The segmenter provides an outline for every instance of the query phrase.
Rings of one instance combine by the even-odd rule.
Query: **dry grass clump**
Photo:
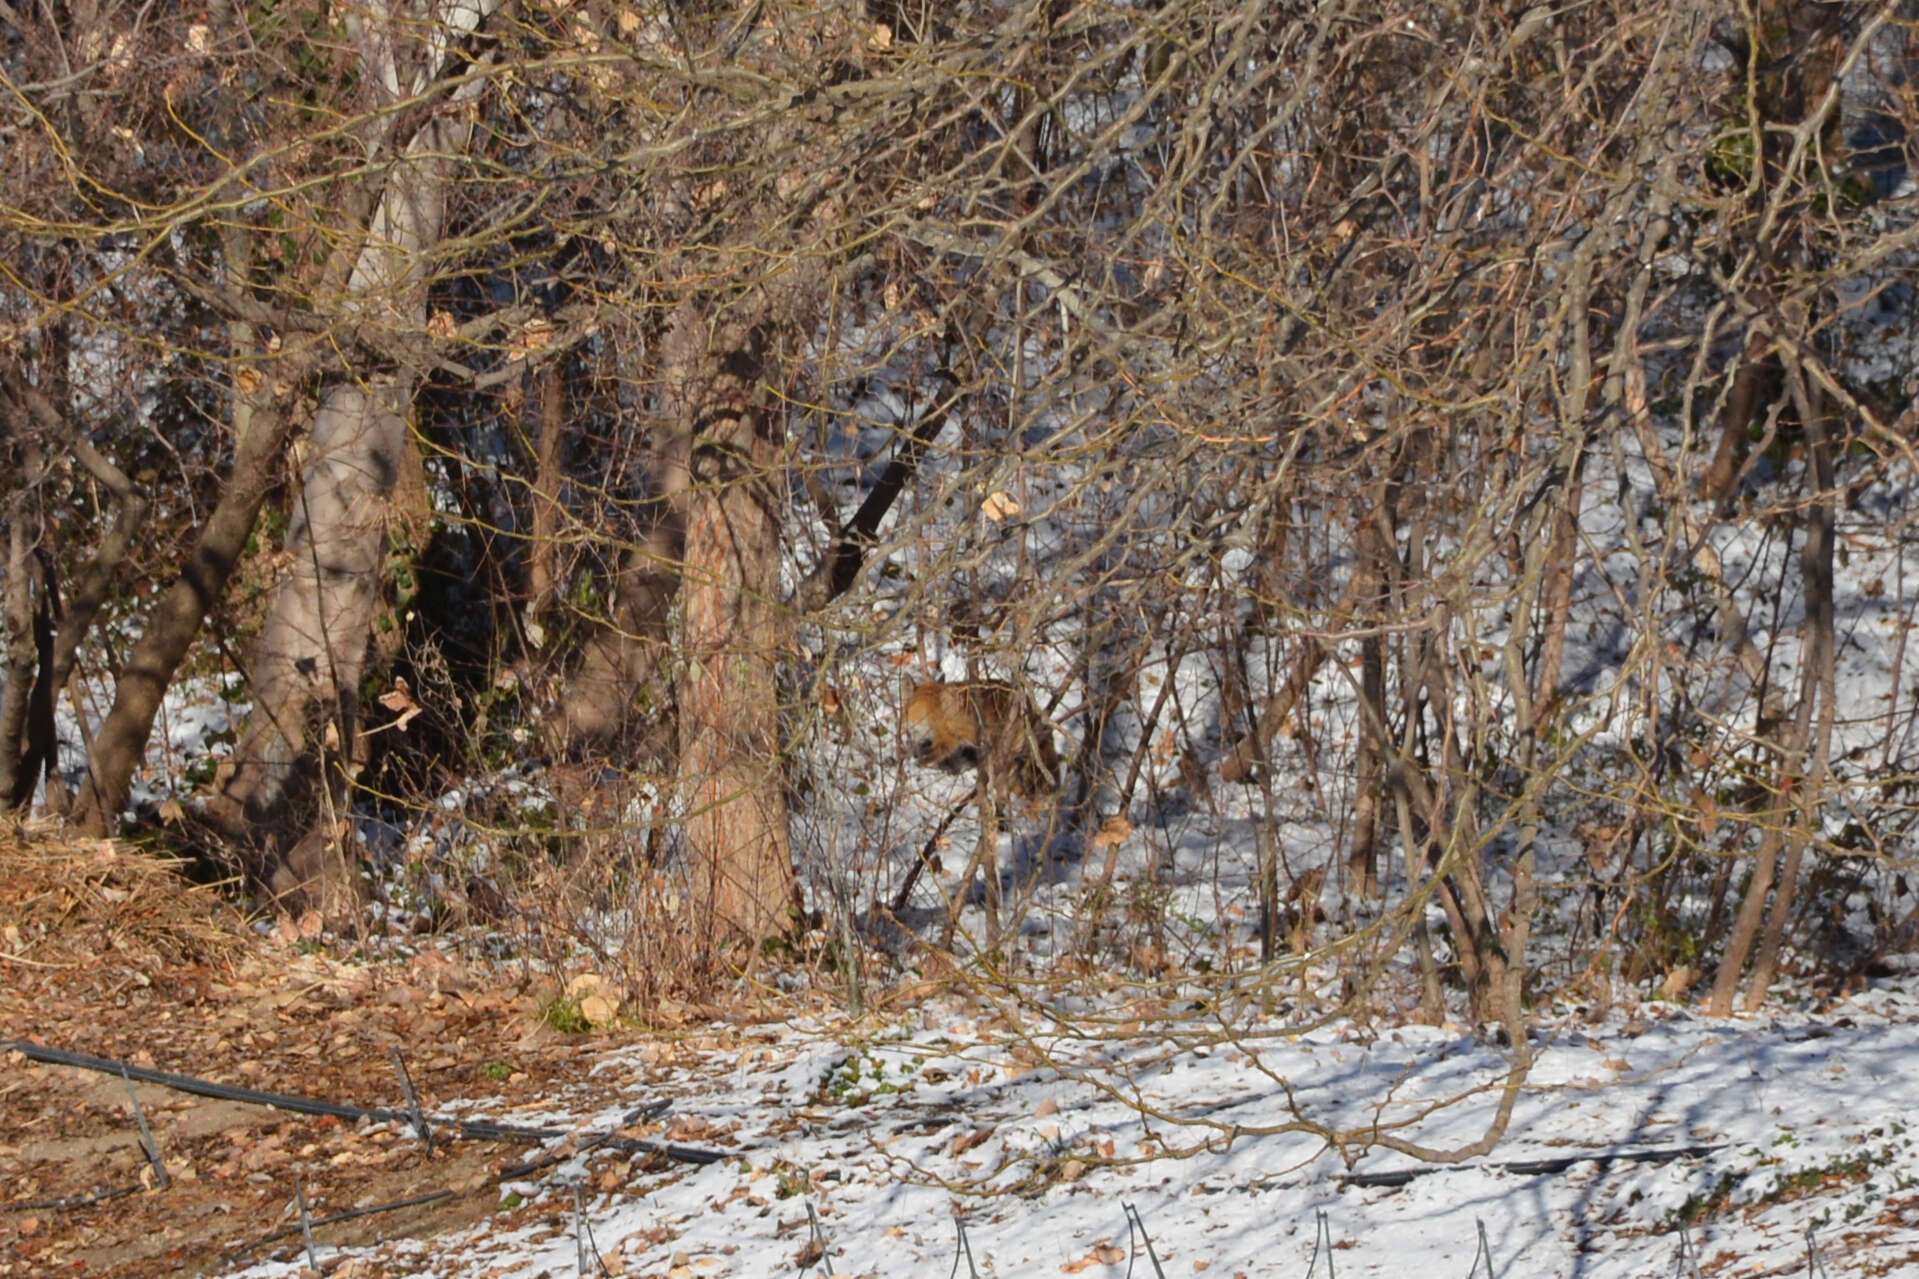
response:
[[[181,965],[224,967],[240,959],[251,937],[240,914],[210,886],[189,883],[177,863],[103,839],[81,838],[54,824],[0,824],[0,971],[66,969],[100,964],[137,968],[150,974]]]

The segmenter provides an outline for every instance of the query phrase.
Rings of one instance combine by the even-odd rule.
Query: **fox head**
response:
[[[1033,800],[1050,793],[1058,784],[1061,765],[1052,740],[1051,727],[1026,693],[1001,680],[982,680],[964,683],[910,682],[902,719],[902,737],[917,763],[955,773],[988,765],[998,787],[1008,787]]]
[[[978,766],[977,722],[964,688],[936,681],[918,682],[909,680],[907,701],[903,715],[903,735],[916,763],[950,772],[964,771]]]

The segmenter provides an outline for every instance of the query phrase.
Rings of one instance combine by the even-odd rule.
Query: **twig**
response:
[[[1675,1279],[1702,1279],[1695,1248],[1692,1243],[1687,1225],[1682,1222],[1679,1228],[1680,1242],[1680,1249],[1675,1265]]]
[[[812,1244],[817,1248],[817,1262],[823,1275],[831,1275],[835,1272],[830,1261],[830,1252],[814,1205],[809,1198],[806,1204],[810,1227]]]
[[[533,1160],[501,1170],[495,1177],[496,1181],[514,1180],[568,1159],[577,1157],[601,1146],[610,1144],[617,1135],[619,1129],[657,1118],[670,1109],[670,1101],[662,1099],[625,1113],[616,1127],[598,1135],[579,1145],[551,1152]]]
[[[904,910],[923,870],[929,865],[937,843],[961,812],[978,797],[980,788],[976,785],[966,796],[949,810],[922,847],[918,858],[909,868],[891,902],[890,912],[897,917]]]
[[[0,1211],[20,1212],[25,1211],[64,1211],[87,1207],[138,1192],[144,1187],[135,1184],[125,1186],[106,1188],[81,1195],[0,1203]]]
[[[955,1260],[948,1279],[953,1279],[957,1276],[960,1261],[963,1256],[967,1264],[970,1279],[979,1279],[979,1275],[971,1250],[965,1227],[964,1219],[956,1215],[953,1219],[955,1224],[957,1236]]]
[[[454,1199],[456,1192],[444,1189],[384,1203],[346,1210],[313,1220],[313,1226],[323,1226],[367,1216]],[[503,1169],[488,1179],[488,1185],[494,1186],[523,1177],[533,1172],[607,1144],[615,1129],[575,1148],[545,1156],[537,1160]],[[270,1245],[297,1232],[297,1228],[288,1228],[228,1250],[228,1257],[233,1258]],[[671,1104],[662,1100],[628,1112],[621,1118],[621,1127],[660,1116]]]
[[[586,1217],[582,1187],[576,1184],[573,1188],[575,1215],[576,1261],[576,1274],[582,1278],[588,1274],[588,1258],[591,1257],[593,1272],[603,1277],[609,1273],[599,1253]]]
[[[1805,1238],[1807,1254],[1807,1279],[1828,1279],[1822,1256],[1815,1242],[1813,1225],[1808,1224],[1805,1231]]]

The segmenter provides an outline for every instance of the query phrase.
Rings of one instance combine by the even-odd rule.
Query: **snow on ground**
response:
[[[1508,1063],[1496,1048],[1453,1030],[1402,1026],[1369,1039],[1335,1029],[1298,1033],[1255,1023],[1046,1021],[984,996],[937,996],[896,1017],[844,1025],[720,1027],[695,1040],[612,1048],[597,1073],[624,1092],[617,1106],[571,1117],[581,1130],[602,1130],[626,1110],[665,1096],[674,1139],[726,1151],[722,1163],[627,1177],[617,1156],[587,1155],[507,1190],[536,1202],[535,1214],[508,1214],[471,1233],[364,1248],[366,1273],[448,1276],[573,1276],[578,1262],[575,1186],[591,1236],[613,1274],[715,1279],[721,1276],[967,1274],[956,1217],[979,1275],[1195,1275],[1307,1275],[1323,1211],[1339,1275],[1468,1276],[1483,1227],[1494,1275],[1604,1279],[1679,1274],[1682,1220],[1704,1275],[1807,1273],[1807,1230],[1828,1275],[1919,1274],[1919,1156],[1909,1127],[1919,1095],[1919,976],[1905,975],[1821,1010],[1715,1022],[1671,1003],[1540,1029],[1538,1055],[1505,1137],[1491,1154],[1449,1168],[1351,1144],[1342,1158],[1317,1132],[1378,1122],[1422,1146],[1459,1147],[1479,1139],[1494,1112]],[[1689,1149],[1683,1157],[1600,1164],[1599,1155]],[[1127,1209],[1136,1209],[1153,1253],[1130,1254]],[[259,1278],[296,1273],[293,1263],[262,1263],[240,1273]],[[1417,1173],[1401,1185],[1360,1184],[1395,1169]],[[1510,1165],[1585,1158],[1545,1173]]]

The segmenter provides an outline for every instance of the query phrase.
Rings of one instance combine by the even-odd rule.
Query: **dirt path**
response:
[[[514,1122],[520,1110],[562,1093],[591,1104],[593,1038],[559,1036],[541,1023],[538,994],[509,985],[496,970],[448,958],[429,945],[412,958],[368,964],[258,936],[218,903],[156,876],[151,860],[110,847],[0,837],[0,1036],[239,1086],[371,1107],[405,1106],[390,1050],[400,1047],[426,1111]],[[405,1124],[358,1124],[138,1085],[138,1095],[171,1181],[161,1190],[143,1152],[125,1081],[93,1071],[39,1064],[11,1052],[0,1058],[0,1276],[67,1274],[141,1277],[206,1274],[273,1254],[260,1240],[297,1224],[296,1171],[314,1216],[438,1192],[432,1204],[325,1227],[324,1243],[429,1235],[494,1213],[502,1199],[494,1175],[538,1153],[520,1145],[438,1138],[431,1153]]]

